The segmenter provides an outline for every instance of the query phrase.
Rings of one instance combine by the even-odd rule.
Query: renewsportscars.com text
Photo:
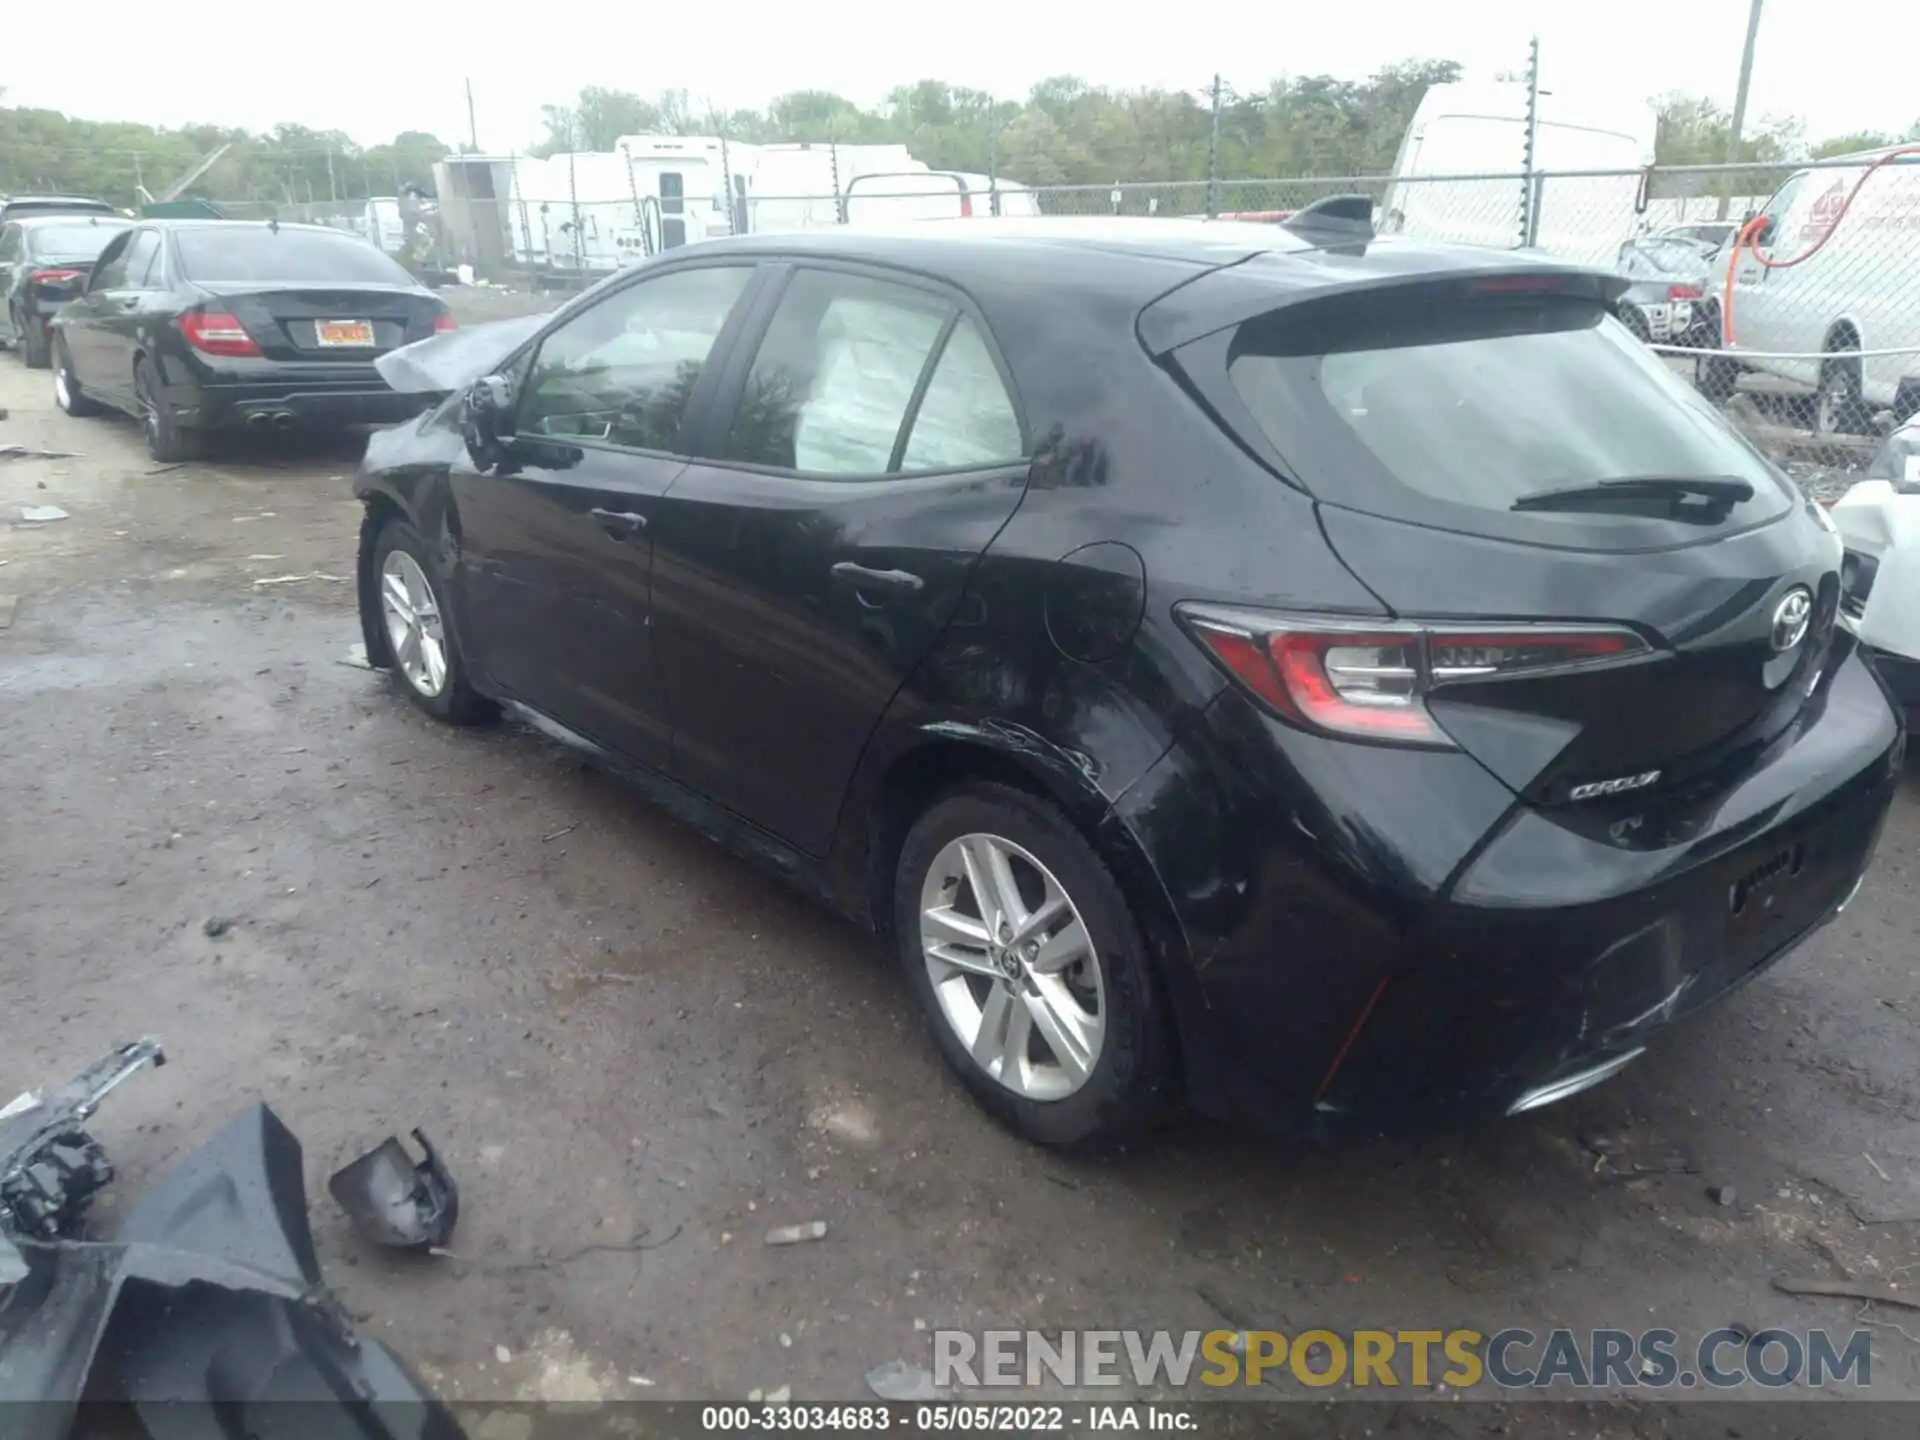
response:
[[[1466,1390],[1486,1382],[1505,1390],[1711,1389],[1851,1386],[1863,1390],[1872,1384],[1872,1331],[1715,1330],[1688,1344],[1672,1329],[1555,1329],[1544,1333],[1510,1327],[1487,1335],[1471,1330],[1355,1330],[1152,1332],[1118,1330],[934,1332],[932,1373],[935,1386],[981,1387],[1058,1385],[1228,1389],[1259,1386],[1386,1388],[1443,1386]]]

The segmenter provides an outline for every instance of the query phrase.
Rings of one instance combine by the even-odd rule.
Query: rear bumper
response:
[[[1202,1109],[1281,1128],[1401,1130],[1508,1113],[1599,1083],[1668,1027],[1754,977],[1834,915],[1860,882],[1898,783],[1904,728],[1868,667],[1846,639],[1797,724],[1739,779],[1691,808],[1670,802],[1530,809],[1465,756],[1374,749],[1341,761],[1327,743],[1283,729],[1231,694],[1115,808],[1157,867],[1185,932],[1192,973],[1172,985],[1194,1101]]]
[[[432,397],[396,392],[382,382],[319,385],[303,377],[284,380],[262,380],[232,385],[204,385],[194,391],[194,403],[178,407],[182,423],[203,430],[238,429],[250,423],[274,422],[311,427],[393,424],[411,417],[423,409]]]

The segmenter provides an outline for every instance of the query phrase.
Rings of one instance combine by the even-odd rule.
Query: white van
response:
[[[1526,243],[1527,169],[1527,86],[1515,82],[1437,84],[1427,90],[1404,137],[1381,209],[1383,229],[1427,239],[1515,249]],[[1621,244],[1635,234],[1641,170],[1653,160],[1657,116],[1647,103],[1609,94],[1573,95],[1552,88],[1539,96],[1532,170],[1533,244],[1539,251],[1580,263],[1610,265]],[[1560,177],[1550,172],[1615,171],[1613,175]],[[1492,178],[1418,180],[1423,176]]]
[[[1865,432],[1876,409],[1892,409],[1899,420],[1920,411],[1920,155],[1893,159],[1868,175],[1867,163],[1804,170],[1788,178],[1764,207],[1749,244],[1724,246],[1715,264],[1709,295],[1725,296],[1728,266],[1734,269],[1730,307],[1722,318],[1735,350],[1758,352],[1752,361],[1721,359],[1700,361],[1700,386],[1717,399],[1730,393],[1744,367],[1817,388],[1814,428],[1821,433]]]
[[[905,146],[898,144],[840,145],[833,143],[790,142],[760,145],[748,192],[747,228],[756,233],[780,233],[835,226],[841,223],[840,205],[855,183],[874,174],[898,172],[926,174],[926,166],[912,157]]]
[[[509,246],[517,262],[535,267],[577,272],[605,272],[639,260],[648,252],[644,213],[626,155],[600,152],[579,152],[512,161],[511,195],[505,221]]]
[[[849,224],[889,224],[900,221],[988,217],[995,213],[996,191],[1000,216],[1035,217],[1041,213],[1034,193],[1018,182],[974,172],[944,171],[861,175],[847,187],[847,216]]]

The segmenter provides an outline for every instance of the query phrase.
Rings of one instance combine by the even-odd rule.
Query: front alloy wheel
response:
[[[379,668],[397,670],[415,704],[435,718],[459,726],[491,719],[496,707],[469,684],[456,638],[446,618],[429,551],[409,524],[396,516],[384,526],[360,575],[361,626],[369,644],[369,659]]]
[[[1086,1083],[1099,1059],[1105,1032],[1105,992],[1100,963],[1081,915],[1059,880],[1033,855],[1005,837],[975,832],[952,840],[936,855],[923,883],[921,897],[921,947],[929,978],[943,1017],[975,1063],[1002,1086],[1023,1098],[1050,1102],[1074,1093]]]
[[[430,583],[418,562],[403,549],[390,550],[382,565],[380,577],[381,605],[394,663],[413,690],[424,699],[433,700],[442,694],[448,678],[447,652],[439,606]]]

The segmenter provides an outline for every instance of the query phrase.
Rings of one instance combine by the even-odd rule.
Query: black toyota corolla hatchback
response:
[[[590,290],[437,410],[373,438],[361,479],[360,607],[368,651],[430,714],[461,723],[506,708],[636,777],[680,814],[887,935],[948,1062],[985,1106],[1045,1143],[1110,1134],[1180,1097],[1206,1111],[1292,1125],[1382,1127],[1533,1109],[1619,1072],[1664,1028],[1746,981],[1839,911],[1859,884],[1897,782],[1903,727],[1835,612],[1840,545],[1822,514],[1609,315],[1617,280],[1529,257],[1376,238],[1349,205],[1273,227],[1175,222],[990,222],[744,238],[679,249]]]

